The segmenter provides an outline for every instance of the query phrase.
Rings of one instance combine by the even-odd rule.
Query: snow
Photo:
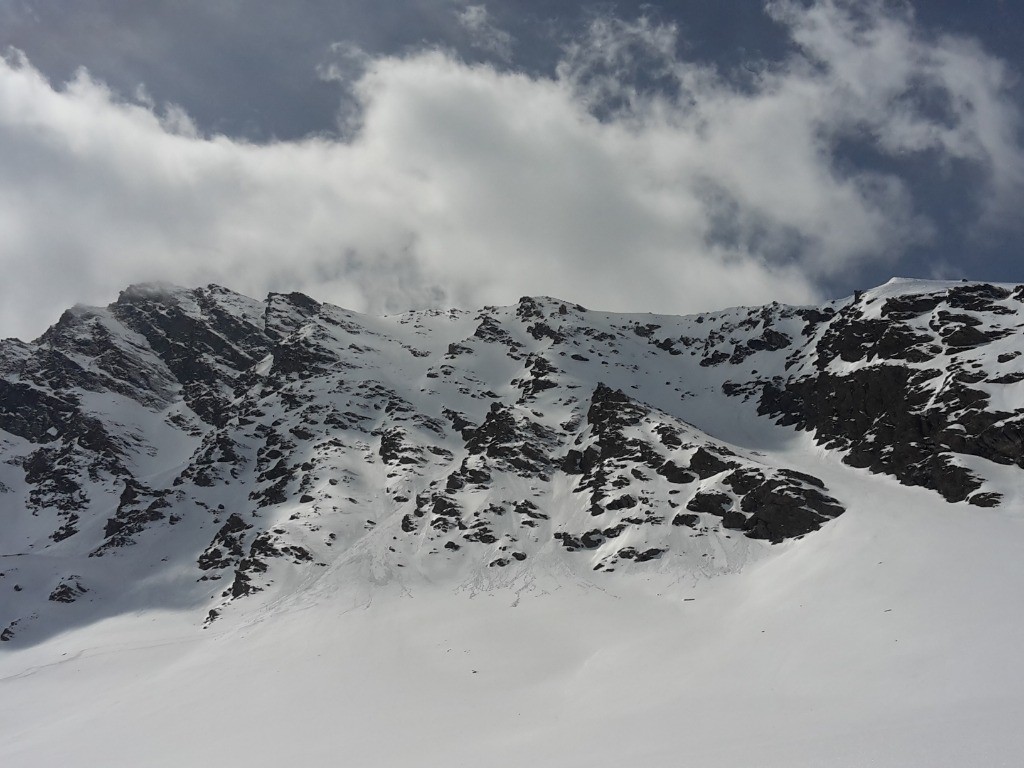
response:
[[[785,545],[738,573],[709,579],[653,574],[572,582],[543,571],[506,588],[477,592],[413,581],[368,587],[345,582],[344,571],[334,572],[330,589],[221,622],[198,634],[185,614],[150,611],[111,619],[0,657],[0,764],[7,766],[133,766],[333,764],[368,766],[420,765],[569,766],[657,765],[746,766],[1016,766],[1024,749],[1024,659],[1019,652],[1024,634],[1018,608],[1024,600],[1024,510],[1017,506],[990,512],[936,501],[935,494],[886,481],[866,483],[860,472],[805,456],[831,484],[859,498],[843,518],[803,541]]]
[[[1007,290],[1012,290],[1018,286],[1014,283],[994,283],[979,281],[963,280],[957,281],[894,277],[881,286],[876,287],[864,292],[866,298],[874,298],[881,299],[907,295],[945,293],[952,288],[982,285],[988,285]]]
[[[181,400],[147,405],[109,391],[80,392],[81,409],[105,422],[124,441],[134,474],[155,488],[171,488],[179,522],[156,522],[127,547],[89,558],[117,504],[124,482],[99,475],[78,534],[53,543],[53,513],[12,515],[28,493],[16,463],[0,463],[0,504],[5,515],[0,570],[6,611],[31,623],[32,590],[45,597],[59,574],[77,573],[90,590],[74,605],[42,604],[49,614],[0,648],[0,766],[273,766],[294,764],[371,766],[670,766],[794,768],[1017,766],[1024,751],[1024,618],[1024,501],[1019,468],[959,454],[955,458],[1004,497],[1000,507],[981,509],[848,466],[805,434],[756,417],[756,403],[722,395],[726,384],[785,375],[787,352],[756,352],[737,363],[707,368],[700,362],[718,346],[729,353],[762,331],[757,308],[737,308],[695,317],[602,314],[537,298],[544,320],[566,337],[557,345],[527,333],[514,308],[487,310],[522,353],[476,338],[481,314],[451,311],[372,318],[328,306],[306,320],[281,295],[274,299],[289,344],[312,344],[338,358],[326,374],[277,380],[271,353],[245,372],[252,377],[233,402],[242,407],[221,432],[207,428]],[[457,431],[422,426],[450,407],[479,425],[494,401],[585,448],[594,435],[560,427],[584,415],[596,380],[650,405],[650,415],[625,431],[681,463],[698,446],[717,446],[760,468],[788,467],[818,477],[848,511],[804,538],[774,545],[719,528],[699,537],[685,526],[633,526],[606,548],[672,543],[661,560],[595,572],[607,549],[573,553],[502,518],[494,533],[516,535],[528,559],[501,569],[484,567],[497,550],[448,557],[434,533],[398,538],[400,521],[418,491],[444,482],[469,454]],[[233,602],[221,599],[230,579],[201,581],[195,557],[236,509],[264,530],[312,550],[311,563],[271,562],[259,593]],[[458,499],[465,519],[492,501],[533,498],[573,531],[593,525],[588,501],[564,472],[540,483],[493,466],[493,488],[468,488]],[[255,509],[251,490],[265,487],[258,454],[269,429],[292,436],[297,426],[314,431],[288,460],[310,462],[307,503],[297,496]],[[1018,371],[1020,360],[998,363],[997,353],[1019,348],[1019,333],[975,349],[938,352],[932,365],[978,365],[990,376]],[[219,435],[231,439],[236,462],[213,461],[214,485],[174,481]],[[864,294],[864,318],[880,317],[881,298],[945,291],[959,284],[896,280]],[[427,459],[404,471],[379,461],[382,430],[403,428],[403,450],[421,449]],[[559,388],[521,400],[531,354],[548,355]],[[257,323],[263,305],[211,286],[220,308],[245,322]],[[995,410],[1021,407],[1021,385],[980,383]],[[647,493],[660,504],[671,491],[662,476],[616,485],[614,495]],[[658,325],[657,339],[691,339],[670,356],[636,331],[637,325]],[[801,340],[804,319],[774,310],[772,328]],[[677,428],[685,447],[662,446],[653,431],[661,423]],[[366,427],[326,429],[326,412],[367,421]],[[4,455],[26,457],[36,446],[4,434]],[[141,285],[133,295],[183,296],[176,288]],[[149,360],[140,336],[114,336]],[[926,332],[933,315],[924,312],[907,325]],[[813,353],[788,373],[814,368]],[[207,609],[224,610],[203,629]],[[844,371],[874,363],[832,363]],[[309,409],[282,405],[284,393]],[[605,332],[602,343],[579,329]]]

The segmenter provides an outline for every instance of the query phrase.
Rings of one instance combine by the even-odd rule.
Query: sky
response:
[[[268,0],[77,0],[0,0],[0,337],[34,338],[73,303],[106,304],[131,282],[216,283],[252,296],[295,289],[357,311],[381,313],[420,308],[514,303],[522,295],[552,295],[601,310],[684,314],[742,304],[821,302],[901,276],[1023,282],[1024,203],[1024,7],[1010,0],[899,2],[892,0],[684,0],[640,4],[550,1],[352,0],[281,3]]]

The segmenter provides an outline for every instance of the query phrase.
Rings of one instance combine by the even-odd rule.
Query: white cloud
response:
[[[1024,153],[1019,142],[1022,124],[1020,111],[1007,99],[1011,77],[1002,61],[986,54],[976,41],[946,35],[931,39],[917,31],[910,6],[893,6],[880,0],[868,0],[854,6],[835,0],[821,0],[809,9],[791,0],[776,0],[768,5],[769,13],[788,26],[793,39],[806,59],[827,69],[822,81],[832,111],[822,119],[834,134],[856,129],[871,133],[881,150],[894,155],[927,151],[935,152],[938,160],[963,159],[976,165],[988,175],[990,213],[1001,216],[1024,188]]]
[[[489,14],[485,5],[468,5],[457,13],[457,19],[461,26],[469,33],[471,44],[475,47],[490,53],[500,60],[508,62],[512,59],[514,40],[513,36],[506,31],[495,26],[491,23]]]
[[[372,62],[372,57],[359,46],[349,41],[338,41],[329,46],[330,59],[320,63],[316,68],[317,76],[324,81],[333,81],[346,85],[358,79]]]
[[[742,89],[675,55],[673,28],[603,20],[567,52],[555,78],[535,78],[460,61],[439,51],[364,60],[354,88],[361,117],[350,138],[254,144],[221,136],[203,137],[181,110],[124,101],[84,73],[57,88],[16,54],[0,65],[0,332],[35,335],[70,303],[107,301],[130,281],[167,280],[188,284],[213,281],[256,296],[270,289],[299,290],[358,310],[391,311],[425,305],[507,303],[524,294],[548,293],[601,309],[686,312],[740,303],[812,300],[818,280],[834,277],[864,260],[894,258],[907,244],[929,238],[930,224],[916,216],[908,188],[896,177],[852,170],[836,161],[835,145],[850,134],[868,139],[879,153],[927,152],[970,162],[985,172],[993,217],[1021,190],[1020,116],[1004,95],[1006,76],[998,62],[960,39],[917,37],[911,18],[880,13],[870,23],[830,1],[809,8],[777,2],[770,11],[790,28],[800,50],[782,65],[763,70]],[[913,100],[921,82],[945,110]]]

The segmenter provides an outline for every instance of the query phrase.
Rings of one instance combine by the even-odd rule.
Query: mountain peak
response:
[[[144,282],[130,285],[120,293],[115,303],[149,302],[158,303],[167,303],[190,293],[194,290],[166,282]]]

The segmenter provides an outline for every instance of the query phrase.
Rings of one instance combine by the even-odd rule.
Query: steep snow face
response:
[[[523,299],[514,307],[367,317],[296,294],[271,294],[263,303],[217,287],[133,286],[106,309],[75,307],[33,344],[5,340],[0,347],[0,555],[0,639],[22,647],[74,626],[142,609],[184,609],[197,626],[306,599],[351,583],[415,589],[430,584],[487,591],[547,576],[607,586],[632,577],[677,579],[726,574],[800,546],[849,508],[857,492],[835,486],[821,466],[822,455],[926,489],[937,504],[1018,505],[1024,407],[1020,368],[1023,286],[894,282],[820,309],[773,305],[685,317],[607,314],[544,297]]]

